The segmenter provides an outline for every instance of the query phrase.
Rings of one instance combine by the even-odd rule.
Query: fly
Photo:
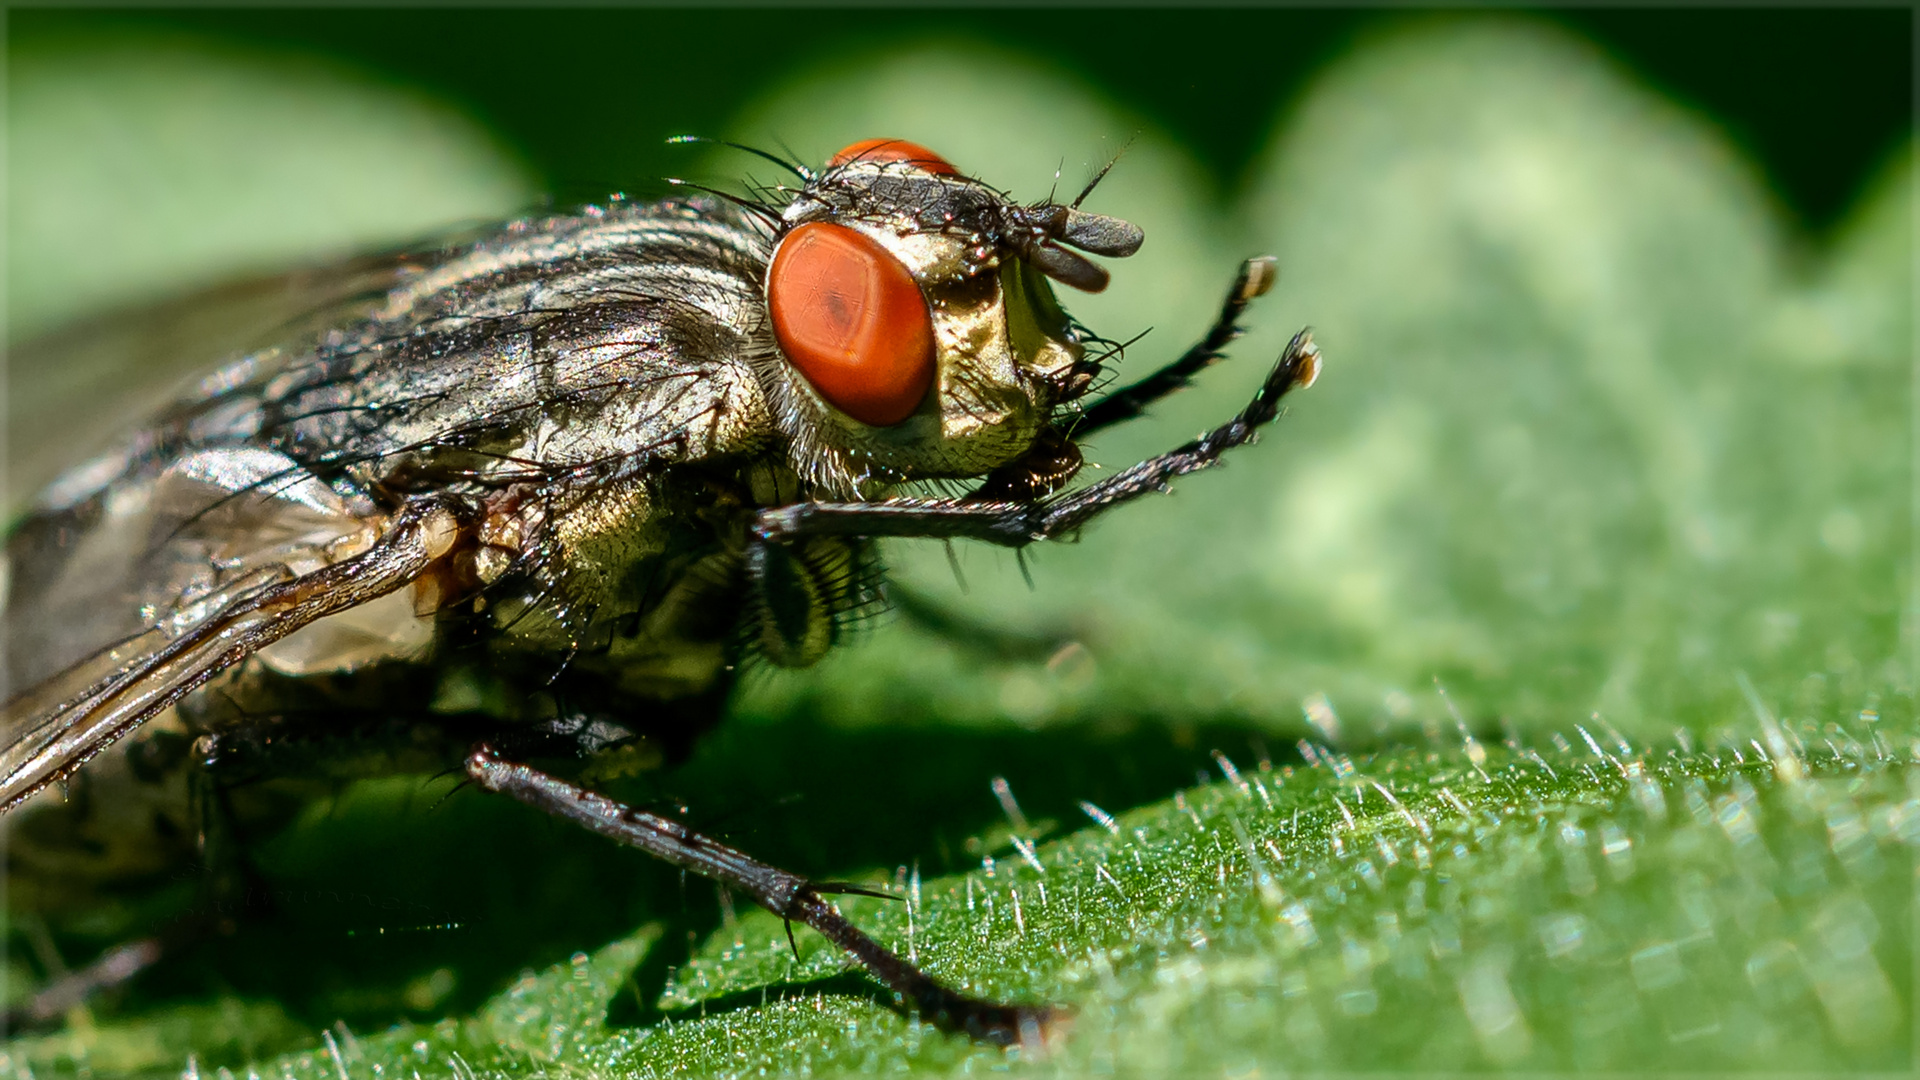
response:
[[[1110,351],[1062,311],[1051,284],[1097,293],[1109,274],[1089,258],[1133,255],[1143,232],[1073,203],[1019,203],[916,144],[874,138],[842,149],[820,170],[782,161],[798,182],[745,197],[711,194],[515,221],[455,245],[353,266],[326,306],[221,369],[130,437],[51,484],[7,538],[6,658],[15,687],[0,736],[0,780],[12,907],[28,911],[210,857],[223,820],[276,821],[339,778],[445,770],[711,879],[827,937],[934,1024],[1002,1044],[1041,1039],[1054,1007],[987,1002],[949,988],[860,932],[826,898],[862,889],[798,876],[592,789],[597,782],[675,761],[720,715],[743,662],[805,668],[830,649],[848,617],[881,601],[873,542],[882,537],[970,539],[1011,547],[1072,536],[1103,512],[1213,463],[1277,416],[1282,396],[1316,377],[1320,357],[1307,332],[1295,335],[1249,405],[1220,428],[1098,482],[1066,490],[1083,461],[1076,440],[1133,417],[1220,357],[1245,306],[1273,283],[1272,259],[1245,262],[1205,338],[1147,378],[1085,403]],[[145,940],[56,981],[23,1007],[21,1019],[42,1019],[157,960],[165,944]],[[930,483],[969,493],[939,498],[905,493]]]

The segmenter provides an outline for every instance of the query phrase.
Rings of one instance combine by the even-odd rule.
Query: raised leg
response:
[[[1225,346],[1240,335],[1237,321],[1251,301],[1267,292],[1277,277],[1276,261],[1271,257],[1259,257],[1243,263],[1217,317],[1203,338],[1176,360],[1139,381],[1115,391],[1087,408],[1070,433],[1078,439],[1101,429],[1142,415],[1152,402],[1189,385],[1195,375],[1222,357]]]
[[[1165,490],[1173,478],[1210,467],[1228,450],[1253,440],[1259,428],[1277,418],[1281,398],[1294,387],[1310,385],[1319,370],[1319,353],[1307,330],[1296,334],[1250,404],[1232,421],[1173,451],[1151,458],[1100,482],[1058,497],[1027,502],[897,499],[865,503],[800,503],[761,511],[754,526],[757,541],[782,543],[813,536],[968,538],[1014,547],[1071,534],[1101,512],[1149,492]]]
[[[466,773],[483,789],[507,794],[527,804],[706,877],[747,896],[784,920],[801,922],[832,941],[933,1024],[997,1044],[1041,1045],[1055,1010],[1045,1006],[1002,1005],[983,1001],[947,988],[852,925],[824,897],[828,894],[866,891],[842,884],[813,882],[764,863],[691,830],[679,822],[627,806],[527,766],[505,760],[484,744],[468,755]]]

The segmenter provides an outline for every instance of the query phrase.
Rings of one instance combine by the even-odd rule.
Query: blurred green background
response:
[[[289,82],[361,82],[365,94],[378,89],[454,107],[498,139],[495,148],[519,162],[530,188],[562,204],[663,191],[658,178],[688,171],[689,154],[664,144],[669,135],[720,132],[769,89],[836,56],[878,56],[905,40],[1021,50],[1064,77],[1098,91],[1137,122],[1175,139],[1196,167],[1201,202],[1223,203],[1245,189],[1273,119],[1357,39],[1406,17],[1385,11],[1161,10],[15,10],[8,23],[16,124],[38,115],[40,71],[108,70],[131,81],[156,51],[210,55],[205,64],[174,57],[175,64],[216,79],[221,68],[269,66]],[[1542,17],[1600,46],[1653,89],[1731,135],[1763,170],[1789,224],[1814,236],[1834,226],[1907,132],[1911,107],[1911,41],[1905,12],[1895,10],[1564,11]],[[65,141],[33,156],[58,158],[16,179],[10,228],[34,237],[36,220],[52,224],[30,183],[86,184],[102,217],[147,198],[193,199],[185,173],[154,175],[130,155],[168,133],[151,119],[136,134],[125,129],[143,118],[97,83],[92,106],[60,115]],[[13,325],[40,330],[105,298],[101,267],[84,281],[10,264]],[[318,208],[278,208],[282,216],[309,220],[273,230],[321,247],[321,221],[362,242],[391,239],[412,204],[405,190],[349,210],[341,191]],[[199,178],[230,203],[264,201],[273,189],[242,162],[228,183]],[[287,144],[360,153],[374,148],[318,132],[283,131]],[[222,230],[221,214],[185,215],[197,236]],[[117,145],[83,145],[108,131],[84,126],[122,121]],[[475,213],[480,207],[448,196],[441,214]],[[366,163],[334,162],[334,184]],[[201,90],[201,103],[218,100],[218,87]],[[372,224],[338,229],[341,217]]]
[[[1021,197],[1072,186],[1126,146],[1095,207],[1142,223],[1150,239],[1102,297],[1067,299],[1080,318],[1116,339],[1150,328],[1122,375],[1169,357],[1202,327],[1240,257],[1276,253],[1283,276],[1232,359],[1191,392],[1091,449],[1116,468],[1231,415],[1292,329],[1312,322],[1330,366],[1261,446],[1032,559],[1033,587],[1006,553],[961,549],[962,584],[939,546],[889,549],[899,580],[982,632],[959,639],[884,620],[813,672],[755,674],[732,721],[683,769],[641,786],[761,855],[821,877],[928,878],[914,915],[857,902],[858,918],[987,992],[1080,1005],[1075,1033],[1055,1059],[1033,1063],[936,1036],[887,1011],[815,941],[791,967],[772,920],[725,917],[710,888],[483,797],[417,781],[359,785],[259,852],[275,894],[240,934],[183,957],[64,1029],[5,1050],[14,1069],[179,1072],[189,1051],[207,1069],[333,1044],[280,1063],[298,1072],[588,1070],[606,1073],[981,1069],[1229,1075],[1316,1069],[1911,1068],[1911,846],[1920,836],[1913,701],[1911,16],[1906,11],[1600,12],[1484,17],[1308,11],[577,11],[9,12],[9,339],[94,311],[554,202],[657,193],[668,173],[716,183],[771,171],[745,157],[662,145],[669,134],[717,134],[817,157],[867,134],[913,137]],[[33,369],[28,345],[8,372],[14,458],[109,413],[108,395],[152,395],[121,370]],[[71,962],[183,902],[183,889],[56,922],[50,939]],[[44,970],[22,929],[9,959],[9,995]],[[1081,801],[1130,815],[1116,834],[1089,825]],[[989,792],[999,775],[1022,800],[1023,826]],[[142,358],[145,381],[167,382],[171,352]]]

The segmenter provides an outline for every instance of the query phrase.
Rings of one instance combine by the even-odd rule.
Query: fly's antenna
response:
[[[702,144],[728,147],[763,159],[792,173],[804,182],[811,182],[816,175],[798,160],[797,154],[788,159],[758,148],[734,142],[693,135],[680,135],[668,138],[666,142],[671,145]],[[783,146],[791,156],[792,150]]]
[[[1102,181],[1130,148],[1138,135],[1129,138],[1127,143],[1091,178],[1076,198],[1068,205],[1073,209],[1078,209],[1084,201]]]

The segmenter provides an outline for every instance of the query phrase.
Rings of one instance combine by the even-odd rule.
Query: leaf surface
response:
[[[1904,157],[1824,248],[1785,235],[1761,182],[1722,137],[1574,41],[1524,21],[1419,21],[1356,43],[1283,118],[1235,209],[1209,207],[1180,146],[1032,60],[953,43],[892,43],[777,86],[735,129],[749,143],[776,133],[805,156],[876,134],[914,139],[1025,197],[1070,189],[1133,140],[1088,207],[1141,223],[1150,239],[1101,298],[1067,298],[1081,319],[1116,339],[1155,328],[1115,369],[1134,378],[1198,333],[1241,256],[1276,253],[1283,276],[1230,361],[1149,418],[1097,441],[1094,460],[1120,468],[1233,413],[1297,323],[1314,324],[1327,372],[1260,445],[1033,558],[1031,589],[1010,554],[962,550],[963,589],[939,545],[890,548],[898,581],[976,628],[955,638],[906,617],[874,628],[811,673],[755,676],[735,721],[670,782],[701,814],[732,818],[743,846],[818,876],[887,882],[910,900],[845,899],[848,914],[943,977],[987,995],[1070,1004],[1077,1014],[1044,1061],[976,1046],[921,1025],[809,934],[793,957],[778,921],[760,912],[730,918],[639,859],[462,795],[436,815],[419,786],[365,785],[273,846],[263,861],[292,875],[356,872],[464,911],[447,968],[339,989],[338,1011],[451,1018],[311,1036],[280,1004],[166,1004],[8,1045],[4,1065],[45,1074],[258,1066],[263,1074],[332,1077],[1026,1072],[1243,1075],[1280,1070],[1909,1070],[1913,852],[1920,830],[1910,614],[1911,166]],[[478,975],[489,952],[552,956],[600,945],[496,990]],[[1006,776],[1026,823],[1003,817],[987,787]],[[311,955],[313,984],[337,977],[327,955]]]

